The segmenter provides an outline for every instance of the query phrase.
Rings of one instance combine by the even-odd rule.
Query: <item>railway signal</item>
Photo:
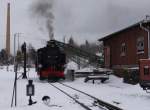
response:
[[[32,97],[30,96],[34,96],[35,92],[35,89],[33,84],[33,80],[29,80],[27,85],[26,88],[27,92],[26,90],[26,95],[29,96],[29,105],[30,105],[37,103],[32,101]]]

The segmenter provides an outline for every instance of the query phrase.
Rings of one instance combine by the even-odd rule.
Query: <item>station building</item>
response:
[[[104,64],[106,68],[109,68],[117,70],[125,68],[131,68],[138,67],[139,59],[145,59],[150,58],[150,20],[145,20],[141,21],[128,27],[121,30],[113,33],[109,35],[103,37],[98,40],[101,41],[102,41],[104,46]]]

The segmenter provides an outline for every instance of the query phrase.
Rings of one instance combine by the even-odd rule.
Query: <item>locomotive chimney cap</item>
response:
[[[49,46],[54,47],[52,46],[56,45],[55,40],[49,40],[51,41],[47,41],[47,46]]]

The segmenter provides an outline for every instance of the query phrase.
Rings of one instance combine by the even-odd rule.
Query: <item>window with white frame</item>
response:
[[[138,37],[137,40],[137,53],[144,53],[144,37]]]
[[[121,56],[125,56],[126,55],[126,51],[127,47],[126,49],[126,45],[127,44],[123,43],[121,45]]]

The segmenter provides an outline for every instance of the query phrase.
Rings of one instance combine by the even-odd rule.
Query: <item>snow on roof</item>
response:
[[[89,67],[85,68],[81,68],[83,69],[76,70],[76,72],[93,72],[93,68],[87,68]]]
[[[115,36],[114,35],[118,34],[124,31],[132,28],[133,27],[140,26],[140,23],[150,23],[150,20],[145,21],[141,20],[143,21],[140,21],[134,24],[120,30],[105,36],[99,39],[98,41],[103,41],[111,38]]]
[[[103,53],[97,52],[96,55],[99,56],[103,56]]]
[[[87,72],[100,71],[98,72],[105,71],[112,72],[112,70],[105,68],[99,68],[89,67],[85,67],[87,68],[83,68],[79,70],[76,70],[76,72]]]

